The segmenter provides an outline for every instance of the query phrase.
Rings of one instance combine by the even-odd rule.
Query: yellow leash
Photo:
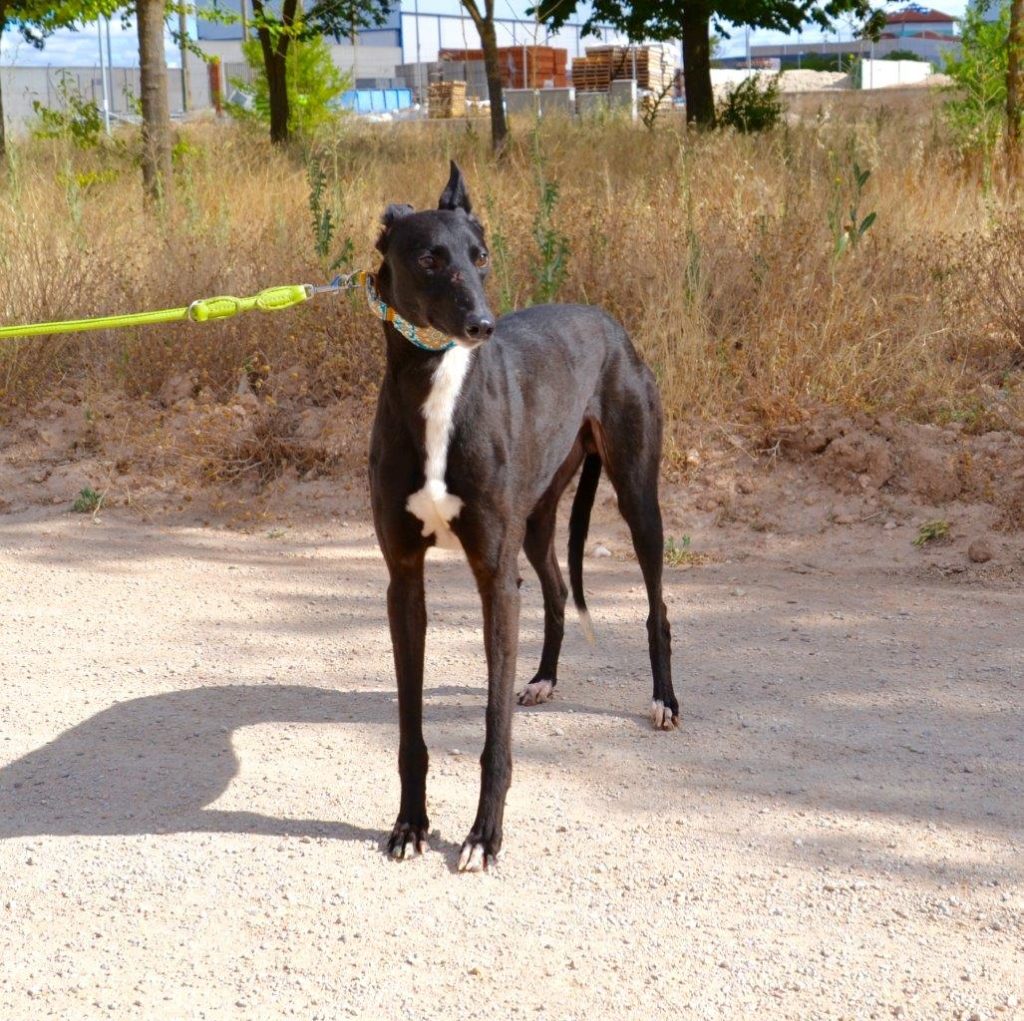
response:
[[[397,331],[417,347],[428,352],[444,352],[456,344],[452,338],[431,327],[417,326],[406,320],[380,298],[375,289],[373,275],[365,270],[335,277],[328,285],[287,285],[267,288],[250,297],[220,296],[197,300],[186,306],[172,309],[63,321],[0,327],[0,339],[138,326],[187,321],[200,323],[228,318],[254,309],[266,312],[280,311],[302,303],[320,293],[336,293],[355,288],[363,288],[371,311],[379,318],[393,325]]]
[[[0,327],[0,339],[146,325],[185,321],[204,322],[227,318],[254,309],[267,312],[283,310],[304,302],[319,292],[335,288],[317,288],[310,285],[285,285],[265,289],[251,297],[218,296],[195,301],[184,307],[147,312],[36,324]]]

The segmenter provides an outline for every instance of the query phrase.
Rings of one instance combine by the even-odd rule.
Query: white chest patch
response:
[[[457,516],[462,506],[462,500],[446,490],[445,476],[454,409],[465,377],[469,367],[472,351],[457,345],[443,354],[433,376],[431,389],[421,409],[426,422],[425,442],[426,452],[425,483],[422,489],[410,495],[406,505],[408,511],[423,522],[422,536],[434,535],[437,545],[448,549],[460,549],[461,545],[449,526],[450,521]]]

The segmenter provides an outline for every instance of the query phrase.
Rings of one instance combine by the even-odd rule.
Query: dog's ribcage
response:
[[[409,511],[423,522],[422,536],[434,535],[438,546],[459,550],[460,543],[449,526],[450,521],[457,516],[462,506],[462,500],[447,491],[445,478],[454,409],[471,361],[472,351],[456,345],[443,354],[433,376],[431,389],[422,407],[426,424],[425,435],[425,482],[423,488],[409,496],[406,506]]]

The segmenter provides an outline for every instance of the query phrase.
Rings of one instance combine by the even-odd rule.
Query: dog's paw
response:
[[[498,852],[493,841],[486,841],[471,834],[463,844],[458,864],[458,872],[482,872],[496,864]]]
[[[522,706],[531,706],[538,705],[551,700],[554,694],[555,682],[551,680],[535,680],[528,683],[518,695],[518,704]]]
[[[423,853],[428,849],[427,838],[427,827],[398,821],[395,826],[388,840],[387,849],[390,856],[397,860],[409,860]]]
[[[678,707],[656,699],[651,704],[651,719],[654,729],[668,731],[679,727]]]

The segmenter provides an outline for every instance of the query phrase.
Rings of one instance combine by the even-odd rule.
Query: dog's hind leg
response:
[[[428,767],[428,754],[422,731],[424,658],[426,619],[424,588],[424,568],[425,546],[399,558],[389,558],[390,583],[388,588],[387,603],[397,680],[400,724],[399,763],[401,798],[399,814],[388,843],[388,851],[395,859],[411,858],[425,850],[429,825],[426,807],[426,779]]]
[[[647,376],[646,394],[632,395],[635,401],[623,401],[619,408],[618,428],[611,423],[604,423],[601,428],[605,466],[616,493],[619,508],[630,530],[634,548],[646,584],[649,606],[647,626],[653,681],[651,720],[657,730],[671,730],[679,725],[679,706],[673,688],[671,672],[671,634],[662,588],[664,548],[663,524],[658,497],[658,487],[661,451],[661,422],[658,398],[652,377]]]
[[[664,548],[662,518],[656,494],[656,477],[642,493],[628,492],[625,497],[619,495],[619,506],[630,528],[635,552],[644,577],[649,603],[647,626],[650,657],[653,676],[653,694],[651,708],[651,719],[655,729],[669,730],[679,725],[679,706],[673,689],[671,673],[671,637],[667,611],[663,598],[662,583]]]
[[[543,646],[539,667],[533,678],[518,695],[519,705],[532,706],[550,700],[557,682],[558,661],[564,635],[565,607],[568,591],[561,573],[554,547],[554,536],[557,512],[557,500],[546,504],[527,521],[524,550],[539,579],[543,595],[545,616]]]

